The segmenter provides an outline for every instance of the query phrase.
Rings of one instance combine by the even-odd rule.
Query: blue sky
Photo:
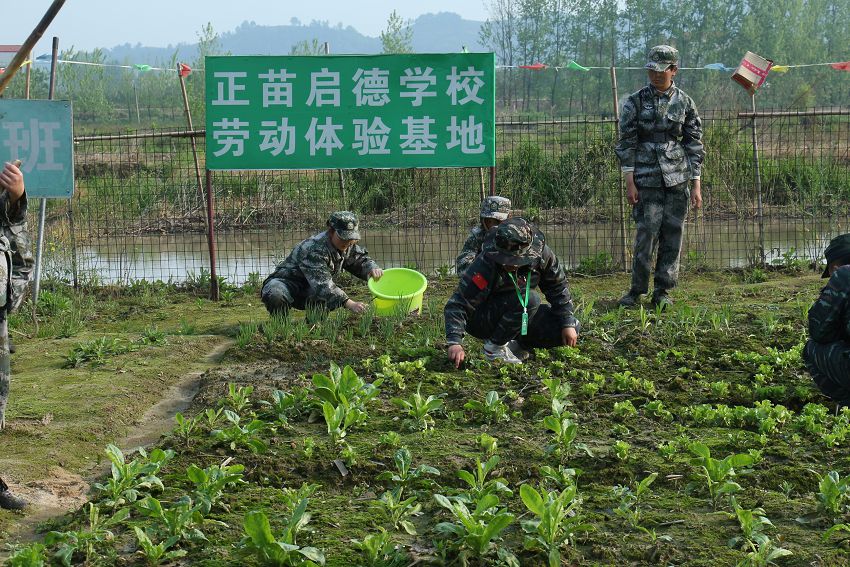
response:
[[[386,1],[382,0],[324,0],[311,2],[286,0],[68,0],[38,45],[37,54],[50,52],[51,37],[58,36],[60,49],[90,50],[97,47],[108,48],[127,43],[161,47],[194,42],[201,27],[209,21],[218,33],[232,30],[244,21],[253,21],[259,25],[287,25],[295,17],[305,25],[313,20],[326,21],[333,26],[340,22],[345,26],[351,26],[366,35],[377,36],[385,26],[389,15],[394,8],[405,19],[414,19],[419,15],[444,11],[456,12],[466,19],[484,20],[487,16],[484,0],[459,1],[449,0]],[[51,4],[51,0],[31,0],[14,5],[16,26],[4,25],[0,44],[22,44]]]

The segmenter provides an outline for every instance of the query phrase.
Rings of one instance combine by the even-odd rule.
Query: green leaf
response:
[[[298,550],[298,554],[299,553],[308,559],[317,563],[321,565],[325,565],[325,557],[323,553],[319,550],[313,547],[303,547]]]
[[[187,476],[190,481],[196,484],[203,484],[208,481],[208,477],[206,473],[201,469],[194,464],[191,464],[187,470]]]
[[[707,446],[702,443],[698,442],[694,442],[689,446],[689,450],[700,457],[708,459],[710,456],[710,451]]]
[[[543,499],[538,491],[529,485],[524,483],[520,488],[520,495],[523,502],[530,511],[539,517],[542,516],[544,511],[543,506]]]
[[[267,516],[262,511],[251,511],[246,514],[244,522],[244,530],[256,546],[261,548],[275,543],[276,541],[272,534]]]
[[[507,513],[503,513],[494,517],[487,526],[483,534],[482,539],[485,541],[490,541],[497,536],[509,525],[515,520],[514,515]]]
[[[434,499],[442,506],[453,512],[454,508],[450,500],[441,494],[434,494]]]
[[[404,531],[410,535],[418,535],[415,526],[410,521],[406,520],[402,520],[398,523],[404,530]]]

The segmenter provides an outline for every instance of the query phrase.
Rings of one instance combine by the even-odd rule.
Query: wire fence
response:
[[[613,115],[532,121],[502,117],[497,124],[497,163],[493,188],[490,169],[321,170],[299,171],[213,172],[211,178],[217,274],[234,283],[244,282],[253,272],[263,278],[302,239],[323,229],[328,216],[333,210],[350,209],[360,214],[365,247],[382,266],[411,266],[426,272],[449,272],[469,229],[477,223],[479,201],[492,190],[512,199],[516,213],[536,222],[567,267],[585,272],[629,269],[634,229],[614,152],[616,125]],[[761,207],[754,177],[752,112],[702,111],[707,154],[703,174],[704,209],[689,213],[683,255],[684,267],[721,268],[754,265],[798,258],[817,259],[829,238],[848,230],[850,187],[850,108],[813,108],[793,112],[762,110],[755,118],[761,170]],[[202,132],[159,131],[75,138],[76,193],[72,200],[48,202],[43,277],[79,283],[127,283],[134,280],[199,281],[209,277],[210,265]],[[35,232],[37,203],[30,204],[31,228]],[[196,171],[192,141],[197,147],[201,171]]]

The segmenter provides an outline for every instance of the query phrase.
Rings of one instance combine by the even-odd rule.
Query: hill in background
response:
[[[329,41],[331,53],[346,53],[369,54],[380,53],[382,49],[380,38],[363,35],[352,27],[339,24],[332,26],[325,22],[312,22],[308,25],[302,25],[296,21],[291,25],[267,26],[245,21],[232,31],[226,32],[219,31],[221,49],[234,55],[289,55],[292,46],[304,41],[311,42],[315,39],[321,42]],[[437,14],[426,14],[419,17],[412,23],[414,51],[419,52],[441,53],[446,52],[459,52],[464,45],[471,51],[486,51],[479,41],[480,21],[465,20],[455,13],[442,12]],[[117,61],[142,62],[150,64],[169,61],[176,52],[179,61],[191,61],[197,56],[197,43],[182,43],[175,46],[159,47],[125,44],[104,50],[108,59]]]

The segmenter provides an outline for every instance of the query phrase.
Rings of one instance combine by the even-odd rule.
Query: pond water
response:
[[[77,270],[85,277],[94,275],[102,283],[118,283],[137,279],[183,281],[209,267],[206,235],[193,233],[144,236],[111,236],[77,244]],[[363,243],[382,267],[413,266],[427,273],[452,265],[468,233],[468,227],[442,226],[403,230],[397,229],[363,230]],[[232,283],[243,283],[251,272],[267,275],[297,242],[313,234],[309,231],[265,231],[222,232],[217,234],[217,273]],[[695,221],[688,224],[682,263],[697,262],[710,267],[722,268],[746,266],[758,257],[758,227],[753,221]],[[582,260],[607,254],[615,264],[621,265],[624,256],[622,232],[618,223],[597,223],[581,225],[541,225],[547,241],[567,268],[575,269]],[[765,220],[765,255],[768,262],[779,260],[792,249],[797,256],[811,259],[818,258],[829,239],[842,231],[826,220]],[[44,259],[51,266],[44,271],[71,273],[71,254],[60,250]],[[627,263],[629,261],[634,229],[627,226],[625,242]]]

